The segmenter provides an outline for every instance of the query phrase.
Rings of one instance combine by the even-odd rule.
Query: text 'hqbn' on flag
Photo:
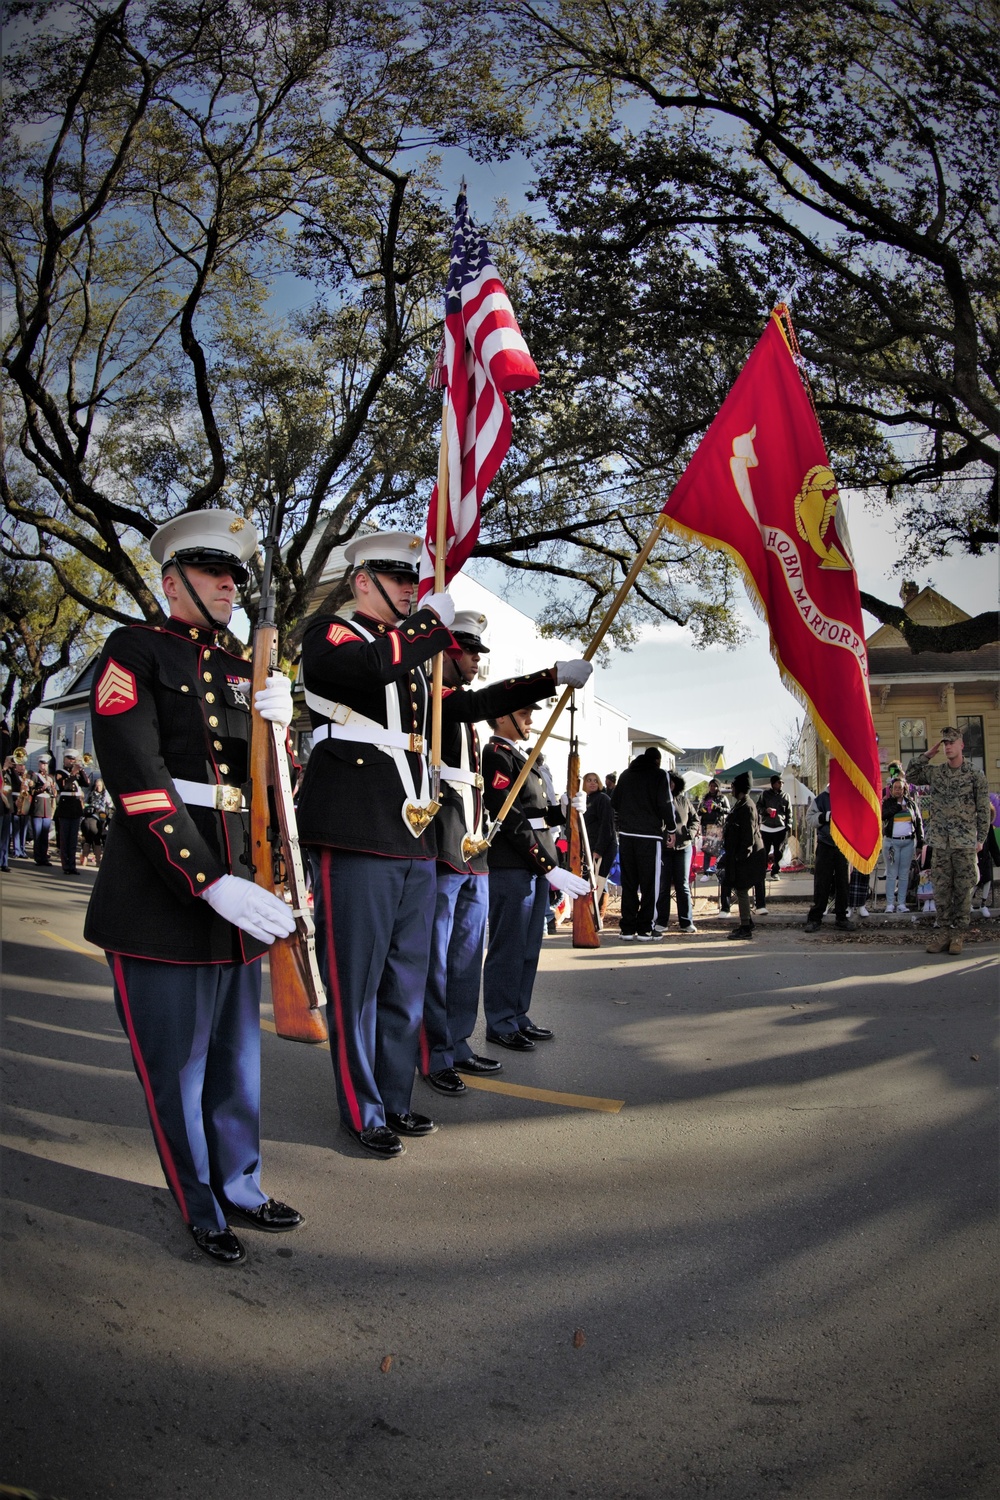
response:
[[[870,703],[867,660],[857,579],[836,485],[815,413],[779,318],[782,308],[776,311],[666,505],[663,512],[670,527],[729,554],[741,569],[754,605],[768,622],[772,652],[787,688],[804,704],[830,756],[831,834],[855,868],[868,873],[875,867],[881,846],[880,768]]]
[[[458,198],[451,261],[445,299],[445,330],[436,383],[446,386],[443,441],[447,457],[448,485],[446,533],[445,583],[458,573],[471,554],[479,533],[481,502],[510,445],[512,422],[504,393],[533,386],[540,379],[491,256],[486,239],[472,221],[464,193]],[[439,495],[436,483],[431,496],[421,566],[420,597],[433,590]]]

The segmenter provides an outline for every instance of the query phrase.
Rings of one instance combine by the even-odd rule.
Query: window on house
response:
[[[957,716],[956,725],[962,732],[964,745],[963,757],[978,770],[985,773],[985,754],[983,718],[979,716]]]
[[[928,747],[926,735],[926,721],[921,718],[908,718],[898,721],[900,759],[904,767],[907,761],[925,752]]]

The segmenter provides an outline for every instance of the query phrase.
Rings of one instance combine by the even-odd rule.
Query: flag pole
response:
[[[590,661],[596,653],[627,595],[646,562],[667,521],[665,513],[661,512],[598,628],[596,633],[584,652],[584,659]],[[535,743],[493,823],[486,839],[487,844],[491,843],[497,830],[512,808],[543,746],[574,692],[573,686],[567,686]]]
[[[447,535],[447,520],[450,503],[447,434],[448,391],[446,387],[443,393],[441,434],[437,480],[437,503],[435,553],[435,594],[445,592],[445,555]],[[432,801],[440,802],[442,749],[443,651],[434,656],[432,676],[432,720],[430,764]]]

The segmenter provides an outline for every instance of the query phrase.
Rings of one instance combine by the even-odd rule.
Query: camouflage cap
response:
[[[940,737],[942,741],[958,739],[962,739],[963,735],[961,730],[954,726],[946,726],[940,730]]]

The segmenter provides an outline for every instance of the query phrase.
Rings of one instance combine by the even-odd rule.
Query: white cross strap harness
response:
[[[423,735],[402,731],[399,701],[395,683],[390,683],[385,686],[386,725],[382,725],[344,704],[329,700],[306,689],[304,694],[307,706],[330,721],[313,731],[314,743],[325,738],[372,745],[393,760],[406,796],[401,811],[404,823],[414,838],[418,838],[438,806],[431,801],[424,739]],[[406,751],[420,756],[419,793]],[[377,638],[353,619],[350,628],[369,643]]]

